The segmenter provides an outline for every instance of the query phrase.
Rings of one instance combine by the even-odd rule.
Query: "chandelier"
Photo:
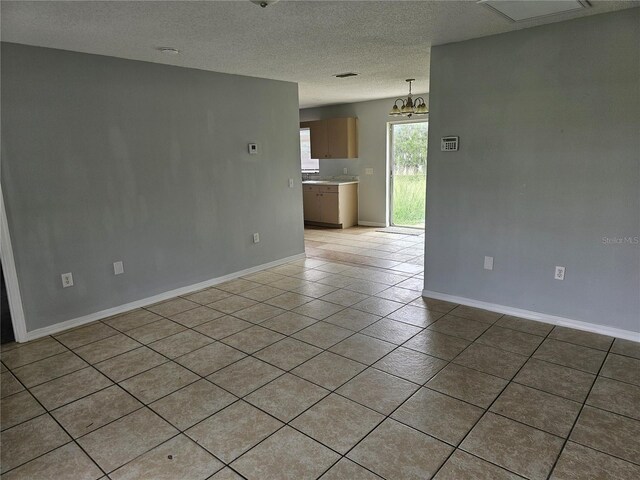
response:
[[[394,105],[389,114],[391,116],[405,116],[410,117],[413,115],[423,115],[428,114],[428,110],[424,100],[422,97],[412,98],[411,87],[415,79],[408,79],[405,81],[409,83],[409,93],[406,99],[399,98],[395,100]],[[398,102],[401,102],[401,107],[398,106]]]

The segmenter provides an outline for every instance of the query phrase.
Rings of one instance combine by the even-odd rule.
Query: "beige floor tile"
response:
[[[263,285],[261,286],[242,293],[242,295],[253,300],[261,302],[265,301],[269,299],[285,293],[285,291],[268,285]],[[278,275],[278,279],[283,277]]]
[[[546,479],[549,474],[564,443],[563,439],[494,414],[488,412],[478,423],[462,443],[460,448],[511,471],[533,480]]]
[[[125,335],[118,332],[117,334],[75,349],[75,353],[86,361],[91,364],[97,363],[125,352],[132,350],[141,346],[141,344]]]
[[[255,324],[259,324],[269,319],[285,312],[285,310],[272,305],[269,305],[265,303],[260,303],[233,313],[233,316],[237,317]]]
[[[369,368],[339,388],[336,392],[346,397],[385,415],[389,414],[410,396],[419,388],[418,385],[409,382],[375,369]]]
[[[556,326],[549,335],[550,338],[584,346],[600,350],[608,351],[614,339],[611,337],[603,335],[560,326]]]
[[[523,478],[497,466],[469,454],[461,450],[456,450],[438,472],[433,480],[458,480],[462,479],[473,480],[483,480],[487,479],[496,480],[517,480]]]
[[[0,402],[0,422],[2,431],[12,427],[23,422],[45,413],[44,409],[28,391],[22,391],[6,397]]]
[[[339,455],[311,439],[289,427],[284,427],[266,440],[231,464],[234,469],[250,480],[267,479],[283,479],[288,478],[300,480],[311,480],[316,478],[320,475],[339,459]]]
[[[401,303],[409,303],[418,299],[421,295],[421,290],[415,290],[397,287],[391,287],[376,294],[376,296]]]
[[[188,328],[193,328],[197,326],[223,316],[223,313],[205,306],[194,308],[171,316],[170,319]]]
[[[313,283],[303,279],[289,277],[285,277],[272,283],[270,286],[278,288],[283,290],[290,291],[298,290],[302,287],[313,284]]]
[[[495,312],[462,305],[459,305],[450,312],[450,314],[455,316],[469,319],[487,323],[491,324],[497,321],[502,315],[502,314]]]
[[[201,376],[206,376],[231,364],[247,356],[238,350],[219,342],[214,343],[206,346],[175,359],[176,362],[190,370]]]
[[[156,321],[162,319],[162,317],[154,313],[144,309],[138,309],[103,320],[102,322],[120,331],[124,332]]]
[[[264,302],[268,304],[280,308],[280,309],[291,310],[313,300],[315,298],[291,292],[283,292],[282,294],[271,298]],[[271,315],[272,318],[275,315]]]
[[[318,280],[318,283],[322,284],[336,288],[344,288],[351,284],[357,283],[357,279],[339,274],[333,274]]]
[[[237,396],[244,396],[272,380],[283,374],[284,371],[252,357],[248,357],[219,370],[206,378],[209,380]]]
[[[196,303],[179,297],[147,307],[146,309],[161,316],[168,317],[200,306]]]
[[[31,389],[32,394],[49,410],[54,409],[97,391],[112,385],[110,380],[94,368],[89,367],[37,386]]]
[[[318,322],[294,334],[293,337],[297,339],[324,349],[329,348],[344,339],[353,334],[353,332],[338,326],[324,322]]]
[[[90,343],[98,341],[116,334],[118,331],[101,322],[97,322],[86,326],[80,327],[67,332],[55,336],[56,339],[70,349],[74,349]]]
[[[482,415],[485,410],[426,388],[421,388],[392,414],[393,419],[417,429],[427,434],[453,445],[457,445],[471,429]]]
[[[71,403],[55,410],[51,414],[65,429],[73,438],[78,438],[134,411],[142,407],[141,403],[119,387],[114,385]]]
[[[446,360],[452,360],[471,343],[463,339],[431,331],[427,329],[418,334],[405,343],[403,346],[432,356]]]
[[[328,394],[328,390],[293,375],[287,373],[262,387],[245,397],[246,401],[284,422],[288,422]]]
[[[15,369],[21,366],[67,351],[66,347],[51,337],[45,337],[45,338],[24,344],[20,344],[15,348],[4,351],[4,344],[0,357],[5,365],[11,369]]]
[[[191,330],[187,330],[148,344],[148,347],[169,358],[173,359],[180,356],[207,345],[214,341],[212,338]]]
[[[337,287],[332,286],[319,283],[313,283],[309,284],[306,284],[290,290],[293,291],[292,292],[315,298],[319,298],[333,291],[337,290]]]
[[[591,405],[609,411],[630,417],[640,420],[640,387],[638,386],[602,377],[598,377],[587,399],[586,404]]]
[[[366,281],[367,280],[355,280],[357,281],[352,281],[344,287],[355,292],[360,293],[367,295],[374,295],[383,291],[387,289],[388,285],[382,283]]]
[[[395,344],[362,334],[356,334],[349,337],[337,344],[331,347],[330,351],[359,362],[368,365],[372,364],[396,348]]]
[[[606,354],[605,352],[569,343],[550,339],[546,339],[540,346],[534,354],[533,358],[538,359],[592,373],[597,373],[605,358]]]
[[[570,440],[597,450],[637,464],[640,464],[640,443],[638,439],[640,435],[640,422],[636,420],[585,405],[570,436]]]
[[[261,286],[260,283],[239,278],[227,282],[216,285],[217,289],[228,292],[234,294],[239,294],[253,289]]]
[[[318,299],[316,299],[292,310],[293,312],[313,318],[317,320],[321,320],[332,315],[345,308],[343,306],[328,302]]]
[[[226,314],[230,314],[256,304],[256,301],[245,297],[236,295],[233,295],[206,305],[209,307],[224,313]]]
[[[505,315],[498,320],[495,324],[497,326],[508,328],[526,333],[544,337],[554,328],[554,325],[548,324],[543,322],[516,317],[508,315]]]
[[[628,357],[610,353],[607,357],[599,375],[617,380],[622,381],[640,386],[640,359],[636,359],[632,357]]]
[[[569,441],[560,456],[551,476],[551,480],[598,480],[602,479],[619,480],[625,480],[635,478],[640,478],[640,466],[613,457],[597,451]]]
[[[165,357],[146,347],[142,347],[137,349],[130,351],[94,365],[100,371],[115,382],[120,382],[168,361]]]
[[[363,438],[384,419],[384,416],[365,407],[335,394],[331,394],[305,412],[293,421],[291,425],[325,445],[340,453],[344,454]]]
[[[448,313],[459,305],[458,304],[426,297],[419,297],[419,298],[411,302],[411,305],[417,306],[431,310],[435,312]],[[424,281],[421,279],[413,278],[395,285],[402,288],[409,288],[408,285],[412,285],[414,289],[422,290]]]
[[[3,473],[16,467],[50,451],[70,441],[70,437],[62,429],[49,415],[42,415],[3,431],[0,435],[2,448],[0,450],[0,471]]]
[[[545,431],[561,437],[567,437],[581,409],[581,404],[561,397],[511,382],[490,408],[491,411],[528,425]]]
[[[326,474],[321,477],[321,480],[379,480],[382,478],[370,471],[369,471],[346,458],[342,458],[339,462],[335,464],[332,468],[328,470]]]
[[[202,305],[206,305],[222,299],[231,296],[231,294],[218,289],[212,287],[183,297],[188,300]]]
[[[212,476],[210,480],[243,480],[243,478],[228,467],[224,468]]]
[[[361,333],[389,342],[399,345],[405,342],[423,330],[421,328],[401,322],[395,321],[388,318],[384,318],[360,331]]]
[[[280,368],[287,371],[294,368],[309,359],[322,352],[321,349],[309,344],[290,338],[285,339],[271,345],[256,353],[255,357]]]
[[[95,480],[102,477],[102,472],[78,446],[74,443],[68,443],[9,472],[3,475],[3,480],[35,480],[58,479],[91,480]]]
[[[531,358],[521,369],[514,379],[514,381],[546,392],[580,402],[584,401],[595,379],[595,375],[570,368],[538,360]]]
[[[430,379],[439,371],[447,365],[446,361],[417,352],[403,347],[399,347],[375,363],[373,366],[378,369],[416,383],[420,384],[424,384]]]
[[[610,352],[635,358],[640,359],[640,342],[635,342],[628,340],[619,339],[615,339]]]
[[[357,292],[345,289],[340,289],[326,295],[322,297],[322,301],[326,301],[347,307],[351,306],[368,298],[367,294]]]
[[[474,341],[487,330],[491,326],[489,324],[471,319],[453,316],[454,315],[445,315],[432,324],[428,328],[429,330],[461,338],[470,341]]]
[[[377,297],[371,297],[353,305],[352,308],[364,311],[375,315],[386,316],[404,306],[404,304]]]
[[[206,380],[199,380],[149,405],[153,410],[181,431],[185,430],[237,400],[234,396]]]
[[[194,328],[197,331],[214,339],[219,340],[244,330],[253,326],[251,323],[231,316],[224,316],[215,320],[205,323]]]
[[[232,461],[280,428],[284,424],[243,401],[239,401],[184,432],[200,445],[226,463]]]
[[[504,379],[461,366],[453,364],[449,364],[424,385],[429,388],[476,405],[483,408],[487,408],[506,386],[508,382]]]
[[[372,324],[381,319],[380,316],[349,308],[347,308],[327,318],[323,321],[354,331],[358,331]]]
[[[80,445],[102,469],[108,473],[112,471],[167,440],[179,432],[149,409],[143,408],[113,422],[78,439]]]
[[[15,369],[13,372],[18,379],[28,388],[48,381],[78,370],[87,367],[88,364],[72,352],[68,351],[26,365]]]
[[[386,479],[422,480],[431,477],[444,462],[452,451],[453,448],[435,439],[388,418],[346,456]]]
[[[307,269],[292,276],[303,279],[311,281],[316,281],[331,275],[330,273],[322,271],[311,269]]]
[[[423,328],[432,324],[444,315],[443,313],[429,310],[419,307],[411,305],[407,305],[391,313],[388,318]]]
[[[223,339],[224,343],[244,352],[250,354],[255,352],[284,338],[286,338],[283,335],[260,326],[254,326],[230,336]]]
[[[291,312],[286,312],[277,316],[267,320],[260,325],[262,326],[286,335],[291,335],[317,322],[315,319]]]
[[[145,404],[150,403],[183,387],[195,381],[199,378],[196,374],[173,362],[168,362],[139,374],[120,383],[122,387]]]
[[[183,434],[178,436],[156,447],[110,474],[110,478],[114,480],[137,480],[143,478],[158,480],[173,480],[178,479],[201,480],[208,478],[215,472],[225,466]]]
[[[148,344],[161,339],[180,332],[187,329],[185,327],[177,323],[167,319],[163,319],[128,331],[127,334],[139,342],[144,344]]]
[[[330,390],[333,390],[349,380],[366,368],[366,366],[354,361],[326,351],[297,367],[292,372],[292,373]]]
[[[486,373],[501,377],[509,380],[513,377],[527,360],[528,357],[487,346],[476,343],[473,343],[453,360],[454,363],[482,371]]]
[[[494,325],[487,330],[477,339],[477,343],[493,347],[514,353],[528,356],[532,355],[535,350],[543,340],[544,338],[515,330]]]

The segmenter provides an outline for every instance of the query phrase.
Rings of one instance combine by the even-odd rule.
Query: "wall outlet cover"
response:
[[[374,171],[373,168],[365,168],[365,175],[373,175]]]
[[[494,258],[490,256],[485,256],[484,259],[484,269],[489,270],[493,270]]]
[[[294,188],[294,180],[293,178],[289,178],[288,183],[289,188]]]
[[[114,275],[119,275],[124,273],[123,263],[122,261],[118,261],[113,263],[114,273]]]
[[[259,233],[254,233],[253,236],[253,243],[258,243],[260,242],[260,238]]]
[[[72,273],[70,271],[69,273],[65,273],[61,275],[62,282],[63,288],[65,288],[70,287],[74,285]]]
[[[555,267],[555,271],[554,278],[557,280],[564,280],[565,274],[565,267],[563,266],[557,266]]]
[[[249,143],[248,146],[248,153],[254,155],[258,153],[258,145],[255,143]]]

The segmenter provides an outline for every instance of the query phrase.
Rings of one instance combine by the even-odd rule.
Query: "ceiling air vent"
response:
[[[335,77],[340,78],[344,78],[356,76],[359,74],[352,72],[348,72],[346,73],[342,73],[334,75]]]
[[[585,0],[560,0],[550,1],[528,0],[478,0],[477,3],[484,5],[513,22],[520,22],[563,13],[578,11],[586,7],[591,7],[589,1]]]

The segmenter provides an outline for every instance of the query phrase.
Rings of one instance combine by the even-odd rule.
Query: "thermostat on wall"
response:
[[[441,151],[458,151],[459,141],[459,137],[457,136],[449,136],[445,137],[441,137]]]
[[[258,147],[256,143],[249,143],[248,146],[248,150],[249,154],[257,154],[258,152]]]

